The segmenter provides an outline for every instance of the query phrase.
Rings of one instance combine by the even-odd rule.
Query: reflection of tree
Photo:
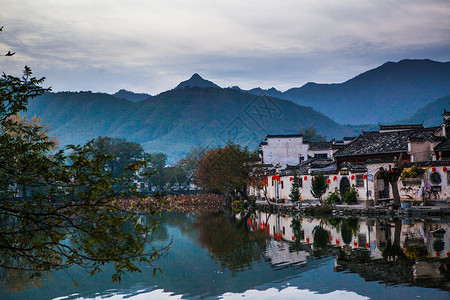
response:
[[[251,232],[244,226],[233,226],[231,222],[222,214],[213,214],[211,215],[199,216],[196,221],[196,226],[199,231],[199,240],[202,246],[208,249],[214,258],[221,263],[222,268],[228,268],[234,274],[238,271],[246,267],[250,267],[254,261],[261,261],[264,257],[266,246],[266,236],[264,231]]]
[[[300,242],[304,240],[304,230],[302,229],[302,225],[300,220],[298,218],[294,217],[293,219],[292,217],[291,225],[290,225],[292,229],[294,237],[294,242],[289,244],[289,251],[291,252],[296,251],[300,251],[305,249],[304,245]]]
[[[387,242],[386,247],[382,253],[383,257],[384,260],[392,262],[395,262],[399,260],[403,260],[407,259],[402,248],[400,245],[401,230],[402,226],[402,222],[399,218],[394,221],[395,226],[394,231],[394,239],[393,241],[389,240]],[[390,232],[391,223],[388,223],[387,226],[388,227],[387,231]]]
[[[341,233],[343,241],[346,244],[350,244],[352,239],[352,236],[358,233],[359,231],[358,219],[356,218],[347,218],[342,221],[341,228]]]
[[[319,254],[322,253],[327,252],[328,248],[329,239],[330,233],[321,226],[323,225],[318,225],[313,229],[314,243],[313,241],[314,248]]]

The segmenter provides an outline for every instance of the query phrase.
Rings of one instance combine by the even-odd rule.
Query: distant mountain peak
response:
[[[212,82],[201,77],[198,73],[194,73],[189,79],[180,83],[175,89],[182,89],[188,87],[210,87],[219,88],[221,87]]]
[[[132,102],[138,102],[148,98],[152,96],[150,94],[142,93],[137,93],[124,89],[120,89],[119,91],[113,94],[112,95],[117,98],[120,98],[128,100]]]

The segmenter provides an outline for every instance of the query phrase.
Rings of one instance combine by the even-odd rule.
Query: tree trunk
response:
[[[400,206],[400,199],[398,187],[398,181],[396,180],[390,182],[392,189],[393,196],[394,200],[393,208],[396,209],[398,209]]]

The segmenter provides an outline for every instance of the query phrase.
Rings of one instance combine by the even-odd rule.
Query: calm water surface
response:
[[[162,228],[154,235],[151,246],[165,245],[172,240],[172,247],[168,253],[154,264],[165,272],[154,277],[152,268],[144,268],[142,272],[125,275],[120,284],[111,282],[112,269],[106,267],[103,273],[92,277],[83,269],[75,267],[64,271],[57,271],[36,282],[32,282],[19,274],[8,274],[0,295],[2,299],[176,299],[208,298],[235,299],[244,297],[256,299],[450,299],[450,227],[447,219],[409,220],[350,218],[311,218],[276,215],[256,211],[248,219],[237,215],[164,213],[161,219]]]

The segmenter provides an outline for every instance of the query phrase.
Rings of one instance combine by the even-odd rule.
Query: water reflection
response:
[[[251,298],[285,296],[312,298],[333,297],[340,294],[342,298],[391,298],[398,297],[409,298],[417,296],[440,298],[448,298],[449,282],[450,230],[447,219],[410,220],[353,218],[334,217],[319,219],[300,216],[284,216],[257,211],[249,214],[225,214],[163,213],[160,220],[161,228],[155,232],[149,245],[156,247],[173,241],[172,247],[166,256],[157,261],[155,266],[163,268],[164,274],[154,277],[151,269],[125,276],[120,284],[110,282],[112,268],[106,266],[104,273],[91,277],[79,267],[55,272],[38,283],[29,281],[30,287],[24,290],[16,290],[18,285],[27,283],[18,276],[4,277],[0,298],[11,299],[69,299],[102,297],[139,299],[156,298],[239,298],[243,296]],[[71,279],[78,280],[79,286],[75,287]],[[140,221],[144,223],[149,221],[143,216]],[[32,284],[40,284],[36,288]]]

